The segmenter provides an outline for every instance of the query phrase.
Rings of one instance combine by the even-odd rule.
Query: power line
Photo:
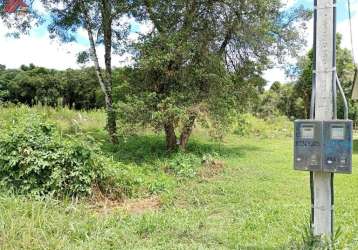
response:
[[[348,8],[349,18],[350,32],[351,46],[353,62],[354,62],[355,66],[357,65],[356,62],[354,52],[354,47],[353,30],[352,19],[351,4],[350,0],[348,0]]]

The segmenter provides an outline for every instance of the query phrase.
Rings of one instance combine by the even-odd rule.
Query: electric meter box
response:
[[[295,131],[294,160],[294,164],[295,170],[310,171],[319,171],[323,168],[321,167],[322,145],[322,122],[313,120],[299,120],[295,122]]]
[[[353,146],[352,133],[352,121],[344,120],[325,121],[309,120],[296,120],[294,128],[295,137],[294,146],[294,166],[295,170],[318,172],[347,173],[347,174],[352,173],[352,150]]]
[[[323,157],[322,162],[323,168],[325,172],[344,173],[352,173],[352,153],[353,147],[352,130],[352,121],[328,121],[323,123],[324,138],[323,149]]]

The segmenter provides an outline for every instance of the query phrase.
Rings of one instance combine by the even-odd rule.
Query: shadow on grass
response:
[[[125,163],[134,163],[140,164],[151,163],[158,160],[170,159],[173,153],[167,152],[165,145],[165,138],[160,135],[140,135],[132,136],[126,139],[121,139],[118,145],[111,145],[106,139],[106,135],[102,134],[102,135],[97,134],[97,139],[99,135],[103,142],[101,146],[103,152],[113,157],[117,161]],[[206,142],[193,138],[189,142],[186,152],[201,157],[206,154],[218,155],[223,158],[234,157],[243,157],[246,152],[258,150],[258,147],[241,145],[232,147],[226,145],[208,141]]]

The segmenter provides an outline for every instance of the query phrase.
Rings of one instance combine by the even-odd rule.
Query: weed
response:
[[[1,185],[17,193],[40,195],[46,195],[51,194],[57,196],[67,195],[72,196],[79,196],[91,193],[91,186],[95,179],[95,167],[92,155],[90,150],[80,143],[76,141],[62,138],[57,132],[54,125],[45,121],[41,116],[30,112],[28,115],[14,117],[13,123],[4,123],[0,135],[0,163],[1,167],[0,172]]]

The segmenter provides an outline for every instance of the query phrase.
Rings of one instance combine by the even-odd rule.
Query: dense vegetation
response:
[[[1,184],[2,188],[13,193],[39,195],[50,195],[55,197],[70,196],[78,197],[92,195],[95,187],[106,196],[112,197],[113,199],[159,193],[165,191],[172,186],[176,179],[190,178],[195,176],[202,161],[209,159],[215,160],[216,150],[205,151],[191,147],[189,152],[166,153],[161,135],[143,132],[124,138],[120,144],[111,146],[107,143],[103,134],[104,123],[102,110],[77,113],[67,108],[54,108],[36,105],[32,108],[9,105],[0,109],[2,118],[0,142],[0,162],[2,167],[0,172]],[[284,117],[271,120],[271,126],[264,121],[247,114],[230,130],[241,136],[255,136],[263,138],[283,137],[288,136],[292,133],[292,126]],[[201,129],[205,134],[210,131]],[[163,163],[162,158],[167,158]],[[272,126],[276,127],[273,131]]]
[[[77,70],[70,69],[63,71],[48,69],[31,64],[27,66],[23,65],[20,69],[8,69],[4,66],[0,64],[0,102],[4,103],[25,104],[30,106],[40,104],[54,107],[59,106],[72,108],[78,110],[84,109],[86,110],[100,108],[104,107],[104,98],[95,78],[95,73],[93,68],[85,68]],[[113,93],[115,100],[119,99],[121,85],[125,80],[125,69],[113,69],[113,77],[116,84],[114,87]]]
[[[285,9],[280,0],[171,1],[153,0],[124,1],[96,0],[41,0],[48,13],[47,21],[31,10],[25,15],[13,15],[0,11],[0,19],[11,28],[15,37],[30,31],[35,24],[46,25],[51,38],[64,43],[77,41],[77,32],[84,31],[88,34],[88,49],[78,54],[78,63],[91,65],[80,69],[55,70],[25,64],[19,69],[8,69],[0,64],[0,229],[0,248],[107,249],[122,247],[127,249],[140,248],[237,248],[258,247],[303,249],[312,245],[309,229],[304,231],[309,211],[307,181],[304,174],[295,174],[290,170],[292,122],[295,118],[308,118],[312,81],[312,50],[287,69],[293,81],[287,84],[276,82],[269,87],[262,75],[264,71],[273,67],[275,60],[281,61],[288,56],[296,57],[304,44],[303,31],[311,13],[302,7]],[[351,53],[341,47],[341,36],[337,38],[337,71],[347,96],[352,86],[354,67]],[[338,206],[339,224],[345,219],[344,239],[332,242],[339,247],[356,247],[356,230],[354,217]],[[113,53],[131,53],[133,62],[130,67],[112,68]],[[151,30],[132,41],[127,38],[132,31],[127,19],[139,25],[152,26]],[[354,208],[356,182],[344,190]],[[349,99],[351,120],[358,121],[358,106]],[[104,66],[100,66],[99,51],[104,48]],[[339,98],[339,118],[343,113],[342,102]],[[339,178],[338,187],[344,184]]]

